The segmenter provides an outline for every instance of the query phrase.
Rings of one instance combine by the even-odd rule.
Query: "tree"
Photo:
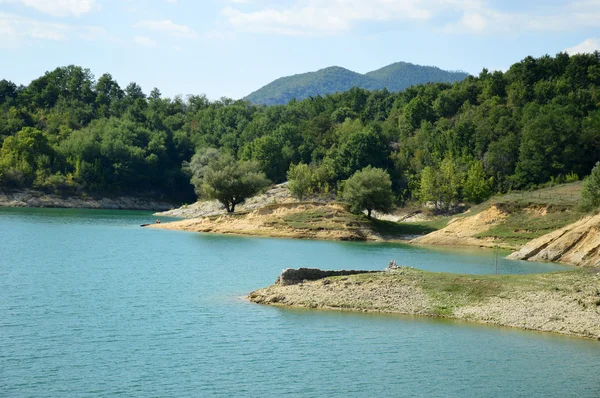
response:
[[[369,220],[373,210],[387,212],[391,210],[393,202],[393,197],[391,187],[391,181],[388,173],[382,169],[367,166],[344,182],[342,198],[349,203],[354,213],[359,213],[366,209]]]
[[[437,209],[439,204],[441,201],[440,192],[438,182],[438,176],[436,170],[430,166],[426,166],[423,170],[421,174],[420,189],[419,195],[421,202],[434,202],[435,208]]]
[[[362,169],[367,166],[376,166],[385,167],[388,162],[389,150],[379,128],[370,126],[341,137],[339,141],[339,146],[334,156],[337,172],[340,178],[347,178],[357,171]],[[347,127],[346,123],[341,126]]]
[[[440,163],[440,178],[438,182],[441,193],[440,197],[444,206],[445,210],[449,209],[451,205],[459,199],[459,192],[461,183],[464,175],[461,173],[455,160],[451,158],[447,157]]]
[[[582,194],[582,206],[584,210],[592,210],[597,209],[600,205],[600,162],[598,162],[592,170],[591,175],[584,179]]]
[[[184,163],[184,168],[191,176],[191,183],[194,187],[196,193],[199,198],[203,196],[202,186],[205,174],[209,167],[209,164],[214,160],[218,159],[219,153],[217,149],[211,148],[203,148],[194,155],[190,161]]]
[[[420,193],[420,199],[424,202],[433,201],[437,210],[441,205],[447,211],[452,204],[458,200],[459,196],[459,191],[462,179],[462,174],[459,170],[455,161],[451,158],[447,157],[441,162],[437,168],[428,166],[424,168],[421,176]]]
[[[473,163],[468,172],[464,187],[464,196],[467,201],[474,203],[480,203],[489,198],[492,193],[492,179],[487,179],[481,162],[477,161]]]
[[[312,193],[314,185],[313,171],[309,165],[300,162],[299,164],[291,166],[287,173],[288,180],[288,184],[287,186],[291,193],[301,201],[303,200],[304,196]]]
[[[256,162],[246,161],[236,161],[230,154],[222,154],[218,158],[211,161],[205,172],[202,186],[202,190],[206,197],[217,200],[225,206],[228,213],[234,213],[236,205],[242,203],[244,200],[257,194],[266,188],[270,183],[263,172],[260,171],[260,167]]]

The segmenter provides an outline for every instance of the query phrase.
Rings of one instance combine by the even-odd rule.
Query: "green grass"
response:
[[[518,245],[523,245],[531,240],[539,237],[577,221],[583,217],[585,214],[577,211],[563,211],[565,212],[549,213],[545,216],[523,213],[515,213],[510,215],[503,224],[494,226],[487,231],[476,235],[477,238],[495,238],[507,243]]]
[[[399,223],[388,221],[373,219],[369,220],[366,216],[336,211],[326,208],[324,208],[290,214],[286,215],[279,220],[272,223],[274,225],[296,229],[317,230],[351,229],[368,228],[376,233],[390,237],[402,237],[410,235],[424,235],[444,227],[450,219],[450,217],[433,221],[413,223]]]
[[[516,191],[503,195],[494,197],[488,202],[519,209],[530,207],[546,207],[551,211],[576,210],[579,206],[581,198],[582,182],[571,183],[558,185],[533,191]]]
[[[415,223],[402,223],[373,219],[369,221],[365,219],[368,223],[372,230],[376,233],[384,235],[393,236],[420,235],[424,235],[436,231],[438,228],[432,223],[425,222]]]

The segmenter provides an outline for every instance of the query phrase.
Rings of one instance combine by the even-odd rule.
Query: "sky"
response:
[[[483,69],[504,70],[529,55],[536,57],[566,51],[572,53],[600,51],[600,0],[561,1],[557,0],[230,0],[0,0],[0,78],[24,85],[56,67],[74,64],[90,69],[96,78],[108,72],[124,87],[134,80],[148,93],[156,86],[165,97],[206,94],[210,99],[243,97],[277,78],[336,65],[361,73],[365,73],[398,61],[437,66],[447,70],[461,70],[476,75]]]

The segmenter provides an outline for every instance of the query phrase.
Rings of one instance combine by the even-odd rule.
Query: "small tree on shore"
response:
[[[482,163],[477,161],[472,164],[468,172],[466,180],[464,184],[464,197],[467,201],[478,204],[488,199],[492,195],[493,191],[492,187],[494,182],[491,178],[486,178]]]
[[[309,165],[300,162],[299,164],[290,166],[290,168],[287,173],[288,183],[288,188],[294,197],[295,197],[302,201],[305,196],[311,194],[314,188],[314,184],[313,171]]]
[[[367,217],[370,219],[373,210],[385,212],[390,211],[393,203],[392,184],[388,173],[382,169],[369,166],[357,172],[344,182],[342,198],[351,205],[351,210],[355,213],[359,213],[366,209]]]
[[[584,210],[588,211],[596,209],[600,207],[600,162],[598,162],[592,170],[591,174],[584,179],[582,194],[582,198],[581,205]]]
[[[236,205],[242,203],[244,200],[257,194],[264,190],[270,183],[256,162],[246,161],[236,161],[231,155],[225,154],[213,160],[205,170],[202,185],[202,192],[208,198],[217,200],[225,206],[228,213],[234,213]]]

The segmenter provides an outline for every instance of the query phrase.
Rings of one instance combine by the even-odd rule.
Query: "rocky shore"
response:
[[[83,195],[68,196],[64,196],[28,189],[8,192],[4,191],[0,191],[0,207],[21,207],[44,208],[73,208],[96,209],[135,210],[142,210],[155,211],[171,209],[173,204],[161,201],[137,197],[130,197],[126,196],[113,198],[100,198]]]
[[[587,338],[600,339],[600,268],[590,268],[564,272],[526,275],[480,275],[474,276],[427,272],[407,267],[399,267],[386,272],[347,275],[327,277],[316,280],[304,280],[297,283],[279,283],[250,293],[248,299],[255,303],[272,305],[371,312],[393,313],[439,317],[583,337]]]

